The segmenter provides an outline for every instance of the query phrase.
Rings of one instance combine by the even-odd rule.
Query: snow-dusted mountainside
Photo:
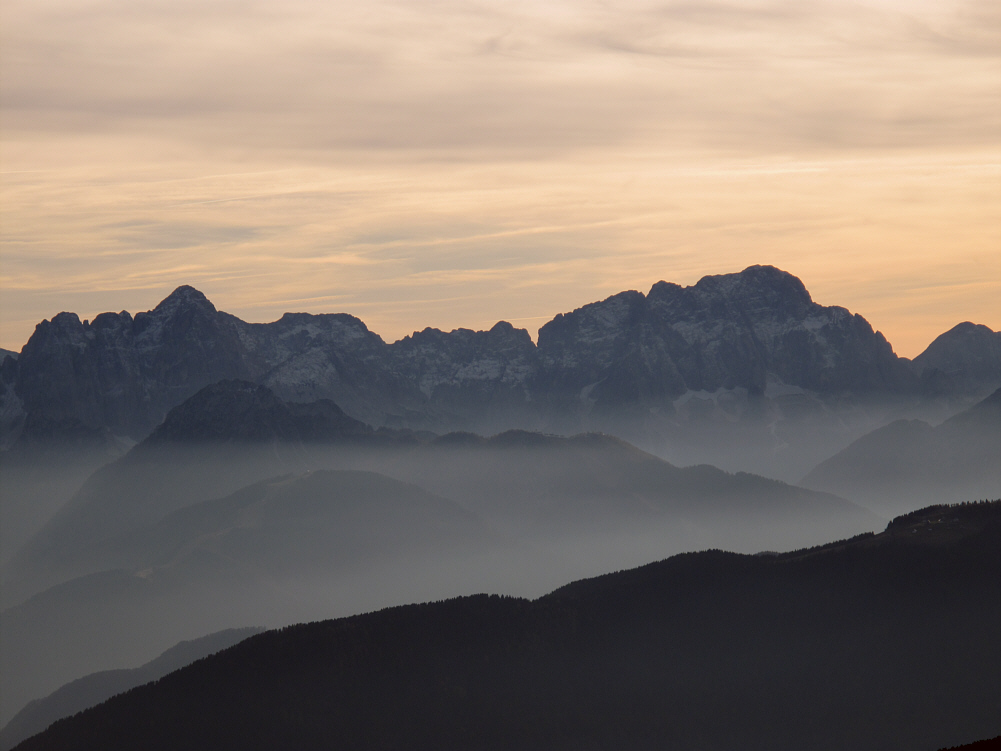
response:
[[[800,279],[773,267],[755,266],[736,274],[706,277],[690,288],[658,281],[646,296],[628,291],[556,318],[539,331],[539,349],[552,394],[566,409],[601,410],[614,414],[622,410],[675,412],[678,400],[688,394],[716,395],[724,393],[755,397],[786,391],[829,397],[862,399],[913,394],[916,383],[909,366],[894,355],[890,344],[861,317],[839,307],[824,307],[814,303]]]
[[[197,289],[180,287],[148,314],[106,313],[89,322],[65,312],[39,324],[19,360],[6,360],[4,382],[10,384],[4,403],[8,437],[24,423],[24,413],[58,421],[72,419],[141,439],[162,421],[167,412],[205,386],[224,379],[248,380],[268,386],[283,398],[299,401],[332,399],[350,414],[371,424],[423,427],[456,424],[482,407],[489,413],[491,400],[503,408],[512,398],[493,399],[496,392],[512,391],[523,400],[525,375],[536,371],[536,349],[526,332],[502,323],[489,332],[456,331],[449,334],[429,329],[389,346],[355,317],[343,314],[287,314],[271,324],[249,324],[218,310]]]
[[[537,347],[526,332],[502,321],[488,331],[426,329],[389,344],[351,315],[290,313],[270,324],[251,324],[217,310],[198,290],[182,286],[149,313],[104,313],[89,323],[68,312],[42,322],[17,358],[4,358],[3,427],[7,446],[22,428],[25,414],[52,422],[74,421],[140,440],[162,421],[168,410],[210,383],[235,377],[268,386],[284,400],[331,399],[351,416],[369,424],[438,431],[465,430],[487,433],[514,428],[568,432],[600,430],[616,433],[678,461],[710,461],[735,468],[765,468],[719,456],[671,454],[670,446],[689,448],[717,442],[701,435],[722,425],[735,434],[749,431],[772,454],[802,442],[797,434],[782,433],[793,424],[843,424],[846,413],[858,427],[830,438],[808,467],[882,422],[865,412],[874,404],[919,399],[933,375],[947,366],[931,353],[911,363],[895,356],[889,343],[862,318],[844,309],[815,304],[799,279],[774,267],[754,266],[736,274],[706,277],[690,288],[659,281],[647,294],[628,291],[555,318],[540,330]],[[951,337],[949,350],[980,346],[978,338]],[[940,390],[958,381],[938,378]]]

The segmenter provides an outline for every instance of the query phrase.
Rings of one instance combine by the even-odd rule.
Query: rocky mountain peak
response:
[[[738,273],[703,277],[695,285],[687,288],[661,281],[652,286],[648,298],[653,306],[669,311],[672,317],[689,317],[697,313],[702,317],[745,317],[775,320],[801,319],[809,316],[817,307],[801,280],[789,273],[771,266],[751,266]]]
[[[611,296],[599,302],[591,303],[566,314],[557,314],[554,319],[540,328],[538,336],[539,348],[555,353],[567,346],[573,341],[585,341],[592,343],[604,342],[608,343],[621,337],[636,326],[646,315],[646,298],[639,291],[629,290]]]
[[[799,278],[788,272],[769,265],[752,265],[737,273],[704,277],[696,284],[696,288],[715,286],[732,296],[755,295],[766,295],[776,300],[796,301],[801,304],[809,304],[813,302],[811,297],[805,286]]]
[[[628,403],[671,413],[671,402],[687,392],[743,391],[758,396],[772,381],[824,394],[873,394],[909,391],[913,377],[882,337],[863,319],[841,308],[816,305],[799,278],[772,266],[752,266],[738,273],[705,277],[690,288],[659,281],[646,297],[639,292],[624,292],[557,318],[539,330],[539,348],[543,360],[565,386],[579,390],[580,399],[617,409]]]
[[[186,308],[195,307],[215,313],[217,309],[202,292],[189,285],[183,285],[178,287],[169,295],[157,305],[151,313],[156,314],[162,314],[171,313],[180,308]]]
[[[285,313],[278,321],[270,325],[274,326],[285,335],[291,332],[314,331],[337,332],[337,337],[344,340],[365,339],[382,344],[382,338],[369,330],[364,322],[356,317],[346,313],[320,314],[298,313]],[[267,326],[270,324],[253,324],[257,326]]]
[[[495,340],[525,342],[531,343],[531,337],[526,329],[517,328],[507,321],[499,321],[487,332],[491,339]]]

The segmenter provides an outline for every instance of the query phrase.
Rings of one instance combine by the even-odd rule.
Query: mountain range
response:
[[[370,425],[442,432],[466,430],[486,435],[514,428],[568,434],[597,430],[612,433],[679,464],[706,463],[793,480],[859,436],[909,407],[948,402],[954,412],[1001,386],[1001,333],[965,323],[942,335],[913,363],[894,354],[890,344],[859,315],[814,303],[800,279],[773,267],[755,265],[739,273],[705,277],[690,288],[659,281],[648,293],[624,292],[556,317],[539,330],[537,345],[526,332],[501,321],[488,331],[425,329],[389,345],[352,315],[289,313],[273,323],[252,324],[217,310],[198,290],[181,286],[149,313],[104,313],[87,322],[68,312],[40,323],[17,357],[4,358],[0,412],[3,446],[48,427],[70,432],[88,429],[141,440],[161,422],[169,410],[211,383],[236,377],[266,386],[290,402],[330,399],[352,417]]]

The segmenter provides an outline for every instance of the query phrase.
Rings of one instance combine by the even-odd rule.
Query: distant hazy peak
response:
[[[968,398],[982,397],[1001,386],[1001,332],[995,332],[985,325],[963,322],[939,336],[919,355],[913,359],[914,370],[921,376],[924,390],[928,395],[935,396],[942,394],[961,394]]]
[[[938,427],[954,426],[967,427],[976,425],[985,428],[994,428],[994,441],[1001,440],[1001,388],[998,388],[987,397],[965,410],[951,417],[944,422]]]
[[[332,400],[320,400],[307,404],[285,402],[265,386],[238,379],[228,379],[206,386],[169,412],[164,420],[141,445],[150,446],[166,442],[218,441],[329,440],[350,435],[368,434],[372,431],[368,426],[347,416]]]
[[[913,361],[919,371],[929,367],[937,367],[945,372],[968,365],[971,360],[994,364],[1001,360],[1001,332],[995,332],[987,326],[966,321],[959,324],[940,335],[920,354]]]

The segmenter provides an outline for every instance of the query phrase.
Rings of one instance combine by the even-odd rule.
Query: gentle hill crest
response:
[[[992,395],[935,427],[918,420],[896,421],[860,438],[845,449],[816,467],[800,482],[803,486],[840,495],[888,515],[919,506],[935,499],[947,499],[953,501],[982,499],[1001,495],[1001,388]]]

